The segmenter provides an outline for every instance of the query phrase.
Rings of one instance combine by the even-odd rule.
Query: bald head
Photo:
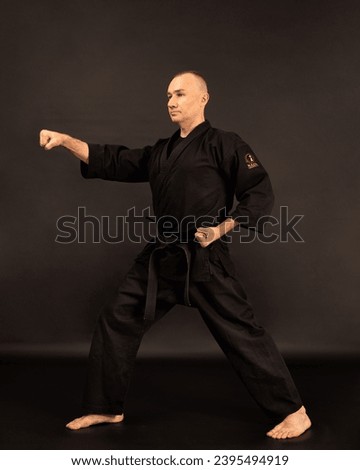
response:
[[[184,131],[185,128],[192,129],[205,120],[205,108],[209,100],[209,96],[206,82],[202,76],[196,72],[190,71],[186,71],[175,75],[169,85],[167,94],[168,96],[168,108],[171,120],[182,128],[182,135],[187,134],[187,131]]]
[[[190,71],[185,71],[177,73],[173,78],[184,76],[188,76],[188,78],[194,80],[200,91],[204,93],[208,93],[208,87],[205,78],[199,73],[198,72],[189,70]]]

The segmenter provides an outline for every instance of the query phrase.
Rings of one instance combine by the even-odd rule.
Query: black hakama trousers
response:
[[[287,367],[272,338],[257,322],[251,305],[248,301],[242,285],[236,276],[230,276],[218,261],[211,262],[211,279],[203,282],[189,282],[189,294],[191,305],[198,309],[207,326],[255,401],[264,410],[274,418],[281,419],[298,410],[302,405],[301,399]],[[176,304],[184,302],[184,282],[180,280],[172,280],[159,272],[155,316],[150,322],[144,317],[148,277],[148,270],[145,263],[135,262],[121,284],[114,302],[103,308],[99,317],[93,338],[89,356],[87,381],[85,389],[83,405],[84,413],[121,414],[124,410],[124,404],[136,357],[143,335],[151,325],[162,317]]]

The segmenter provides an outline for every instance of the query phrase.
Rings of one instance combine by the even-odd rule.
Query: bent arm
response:
[[[249,146],[245,145],[239,148],[231,157],[224,159],[222,167],[227,179],[229,185],[234,188],[237,204],[234,210],[229,217],[217,226],[209,227],[198,227],[195,237],[199,242],[202,247],[206,247],[213,242],[232,230],[238,225],[261,232],[271,212],[274,202],[274,196],[272,186],[268,174]]]
[[[274,195],[269,176],[263,166],[250,147],[246,146],[239,148],[233,158],[230,173],[234,186],[237,204],[230,217],[235,220],[242,226],[261,232],[272,210],[274,203]]]
[[[204,248],[220,238],[230,231],[232,231],[239,222],[232,218],[228,218],[217,226],[209,227],[198,227],[196,230],[195,237],[202,247]]]
[[[73,137],[69,135],[61,133],[54,131],[43,129],[40,133],[40,145],[46,150],[50,150],[56,147],[61,146],[65,148],[70,151],[73,155],[84,163],[88,164],[89,160],[89,147],[87,143]]]

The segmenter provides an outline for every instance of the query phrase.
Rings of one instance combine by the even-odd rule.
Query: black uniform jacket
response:
[[[201,248],[199,244],[192,241],[196,227],[216,225],[226,218],[231,217],[238,220],[242,226],[261,231],[267,216],[271,211],[273,204],[273,193],[268,174],[252,150],[237,134],[212,128],[208,121],[204,121],[176,145],[168,156],[169,146],[181,136],[179,129],[171,138],[158,140],[153,146],[147,146],[141,149],[129,149],[125,146],[89,144],[89,164],[81,163],[81,172],[84,178],[98,178],[123,182],[149,182],[151,187],[153,208],[160,237],[165,225],[167,234],[169,230],[180,238],[189,233],[193,268],[192,276],[195,281],[210,279],[211,267],[208,257],[220,259],[225,269],[231,276],[234,272],[233,266],[229,258],[226,244],[221,240],[213,243],[207,248]],[[146,261],[157,243],[149,243],[136,259]],[[237,201],[234,208],[234,195]]]

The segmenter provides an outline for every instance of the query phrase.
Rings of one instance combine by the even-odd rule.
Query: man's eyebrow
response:
[[[177,89],[179,90],[174,90],[173,94],[174,93],[176,93],[186,91],[183,89]],[[168,95],[172,94],[172,93],[168,91],[167,94]]]

